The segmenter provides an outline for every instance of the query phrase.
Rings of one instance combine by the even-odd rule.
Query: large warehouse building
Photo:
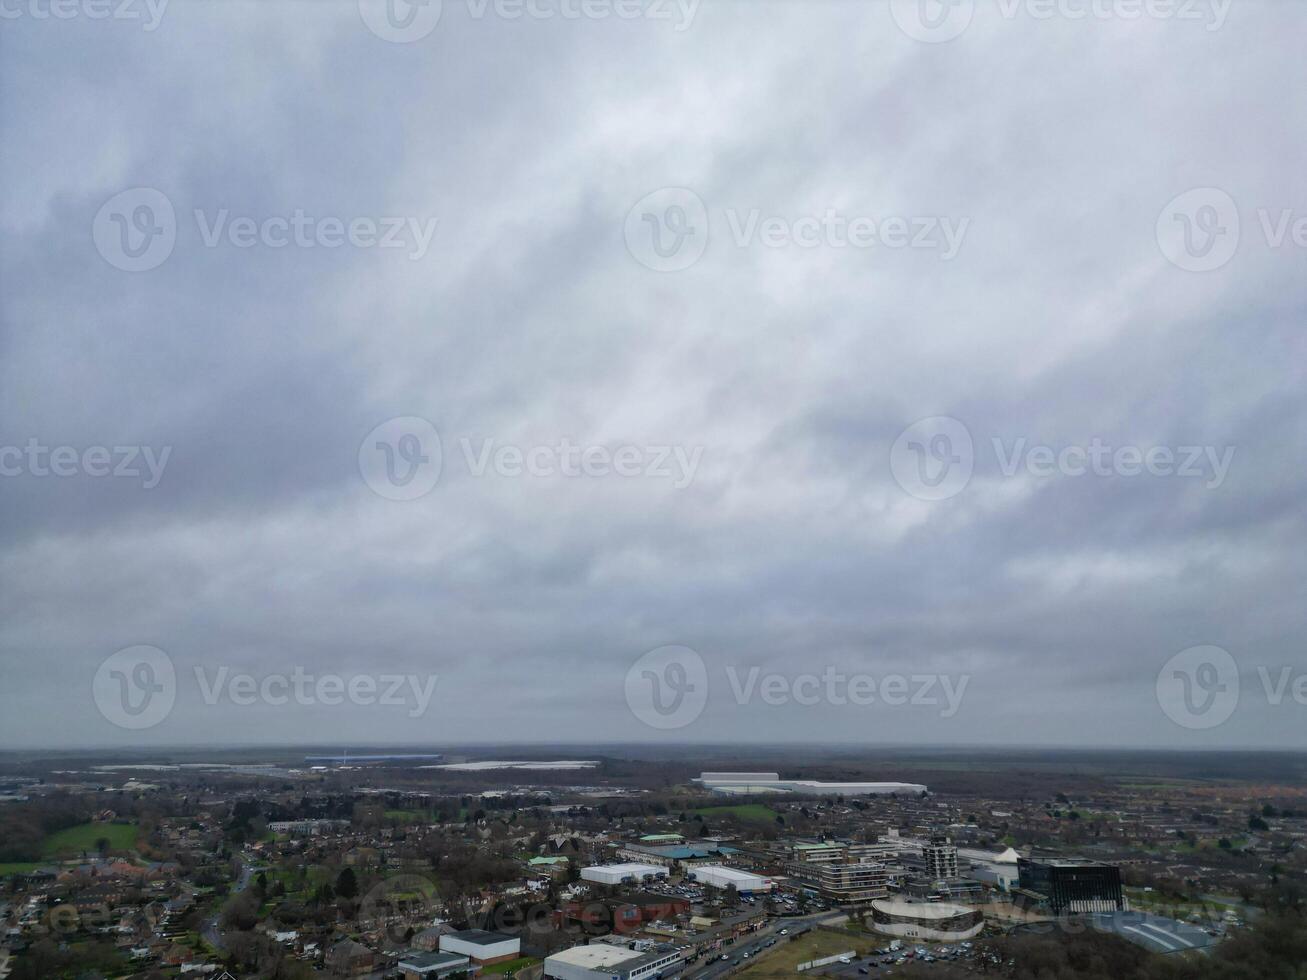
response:
[[[732,886],[742,895],[770,892],[775,888],[772,879],[737,869],[718,865],[703,865],[690,868],[687,873],[689,878],[709,886],[722,889]]]
[[[682,959],[681,951],[666,946],[642,950],[598,942],[578,946],[547,956],[543,966],[543,976],[555,980],[654,980],[675,967]]]
[[[609,885],[616,885],[624,883],[638,883],[660,877],[666,877],[668,869],[660,865],[637,863],[621,863],[615,864],[589,866],[582,869],[579,876],[584,880]]]
[[[893,782],[824,782],[813,780],[782,780],[778,773],[704,772],[694,781],[715,792],[731,794],[788,793],[834,796],[857,796],[898,794],[917,795],[927,792],[927,787],[922,784]]]
[[[888,899],[871,902],[871,928],[878,933],[901,938],[936,942],[968,940],[979,934],[983,927],[983,916],[978,910],[943,902],[925,902],[917,903]]]
[[[439,936],[439,951],[468,957],[472,963],[482,966],[489,965],[514,959],[520,956],[520,938],[515,936],[475,929],[470,929]]]

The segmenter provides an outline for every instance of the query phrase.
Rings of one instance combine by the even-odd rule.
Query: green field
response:
[[[41,865],[36,862],[13,862],[11,863],[0,863],[0,876],[5,876],[10,874],[28,872],[34,870]]]
[[[858,938],[847,933],[815,929],[797,938],[786,942],[783,936],[774,948],[749,961],[747,967],[737,972],[736,980],[760,980],[783,977],[790,980],[803,975],[796,973],[797,964],[853,950],[863,955],[875,945],[872,937]],[[731,953],[731,947],[726,947],[722,952]]]
[[[508,972],[516,972],[524,968],[540,962],[537,958],[526,956],[483,967],[480,972],[484,974],[497,974],[501,975]]]
[[[731,816],[742,822],[749,823],[769,824],[774,823],[777,814],[764,804],[748,804],[716,806],[698,809],[689,812],[707,819],[719,818]]]
[[[62,857],[76,858],[84,852],[91,854],[97,850],[97,841],[102,838],[108,839],[110,851],[130,850],[134,847],[137,836],[137,827],[132,824],[100,823],[86,823],[59,831],[46,837],[42,845],[42,856],[48,859]]]

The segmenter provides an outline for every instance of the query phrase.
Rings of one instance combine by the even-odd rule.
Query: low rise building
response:
[[[468,957],[471,962],[479,966],[491,965],[520,957],[520,938],[500,933],[474,929],[450,933],[439,938],[439,951],[443,953],[452,953]]]
[[[438,980],[451,974],[460,973],[473,973],[476,969],[468,957],[450,953],[434,952],[419,952],[402,957],[397,965],[399,976],[405,980]]]
[[[692,880],[719,889],[734,887],[740,895],[749,895],[774,891],[774,882],[770,879],[753,873],[718,865],[699,865],[688,869],[687,876]]]
[[[959,905],[937,902],[910,902],[895,900],[878,900],[871,903],[870,927],[878,933],[899,938],[936,942],[957,941],[973,938],[983,930],[983,916],[978,910]]]
[[[554,980],[656,980],[675,967],[682,959],[681,952],[673,947],[642,944],[628,947],[604,943],[593,943],[588,945],[573,947],[547,957],[544,962],[543,975]]]

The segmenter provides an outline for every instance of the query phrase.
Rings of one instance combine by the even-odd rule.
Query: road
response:
[[[756,932],[748,933],[736,940],[734,944],[724,947],[715,954],[719,958],[682,974],[681,980],[713,980],[727,975],[737,969],[743,970],[750,962],[742,959],[746,952],[751,958],[766,948],[767,941],[771,939],[787,939],[821,921],[844,918],[846,913],[835,911],[825,911],[801,917],[782,917],[767,920]],[[780,929],[787,929],[787,937],[779,937]],[[720,957],[724,952],[730,959],[722,961]],[[737,959],[742,960],[737,967],[733,962]]]
[[[221,914],[221,908],[210,919],[206,920],[201,930],[201,937],[221,954],[227,952],[219,926]],[[245,856],[241,855],[238,859],[241,865],[241,870],[237,880],[230,894],[238,894],[247,888],[253,876],[258,870],[253,864],[249,863]]]

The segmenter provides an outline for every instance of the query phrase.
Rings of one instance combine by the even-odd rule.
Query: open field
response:
[[[689,812],[701,816],[707,820],[731,816],[742,822],[751,823],[769,824],[775,821],[776,813],[767,806],[757,803],[746,804],[715,806],[697,809]]]
[[[91,853],[96,851],[98,839],[104,838],[109,841],[109,848],[114,851],[129,850],[136,844],[137,828],[134,824],[100,823],[86,823],[59,831],[46,837],[42,846],[44,857],[50,859],[61,857],[77,857],[83,852]]]
[[[797,977],[796,968],[800,963],[853,950],[860,954],[864,954],[876,945],[874,937],[869,936],[862,938],[843,932],[815,929],[789,941],[782,941],[769,951],[750,961],[748,966],[736,972],[736,980],[761,980],[765,978],[784,978],[793,980]]]

